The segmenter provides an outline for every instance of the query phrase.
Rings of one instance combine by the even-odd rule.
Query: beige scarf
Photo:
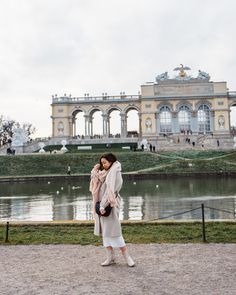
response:
[[[103,183],[106,179],[108,172],[107,170],[98,171],[94,168],[91,172],[91,177],[89,189],[92,194],[94,206],[99,199],[99,194],[100,188]]]
[[[109,170],[106,170],[98,171],[94,168],[91,172],[91,178],[89,190],[91,191],[93,199],[94,206],[94,208],[96,203],[99,199],[99,191],[104,181],[106,182],[108,195],[108,201],[112,207],[116,206],[117,204],[116,196],[111,187],[115,186],[110,184],[112,183],[114,184],[116,173],[117,171],[121,171],[121,164],[117,161],[113,163],[113,164]]]

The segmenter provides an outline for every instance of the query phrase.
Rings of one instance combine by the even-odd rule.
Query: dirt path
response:
[[[0,246],[0,295],[44,294],[48,295],[109,294],[131,294],[140,295],[147,294],[169,295],[173,294],[190,295],[194,294],[215,295],[236,295],[236,244],[159,244],[137,245],[131,244],[129,248],[136,262],[136,267],[128,268],[117,251],[117,264],[107,267],[101,267],[100,263],[103,259],[104,249],[101,247],[73,245],[34,245]]]

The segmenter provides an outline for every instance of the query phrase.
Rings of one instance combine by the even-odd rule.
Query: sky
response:
[[[236,26],[236,0],[216,0],[86,0],[0,0],[0,115],[17,120],[22,124],[26,122],[31,123],[36,127],[35,137],[46,137],[51,135],[51,96],[55,94],[61,97],[65,93],[76,97],[83,96],[85,92],[96,97],[106,92],[110,95],[116,95],[122,91],[128,94],[138,94],[141,85],[148,81],[154,81],[157,75],[166,71],[172,76],[177,74],[172,70],[181,64],[191,67],[190,75],[196,76],[199,69],[209,73],[212,81],[226,81],[230,91],[236,91],[236,79],[235,75],[236,63],[236,40],[235,36]],[[236,125],[236,110],[232,120]]]

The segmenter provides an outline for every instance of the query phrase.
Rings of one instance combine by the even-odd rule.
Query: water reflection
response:
[[[191,210],[201,206],[202,202],[206,206],[227,211],[227,212],[206,209],[206,219],[234,219],[236,215],[236,184],[234,179],[226,178],[216,178],[200,179],[180,178],[177,179],[139,180],[135,182],[129,181],[124,181],[124,185],[121,192],[122,198],[120,220],[151,220],[166,217],[177,213]],[[4,221],[9,220],[45,221],[50,220],[89,220],[93,219],[92,210],[92,202],[90,194],[88,190],[88,182],[67,181],[63,183],[54,181],[46,182],[28,183],[20,183],[0,184],[0,220]],[[169,219],[192,219],[201,218],[201,210],[196,210],[172,217]]]

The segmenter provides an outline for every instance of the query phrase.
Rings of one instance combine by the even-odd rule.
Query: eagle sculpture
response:
[[[191,68],[186,66],[183,66],[183,64],[180,64],[181,67],[177,67],[173,70],[176,71],[180,71],[179,74],[180,77],[185,77],[186,75],[185,69],[186,70],[191,70]]]

